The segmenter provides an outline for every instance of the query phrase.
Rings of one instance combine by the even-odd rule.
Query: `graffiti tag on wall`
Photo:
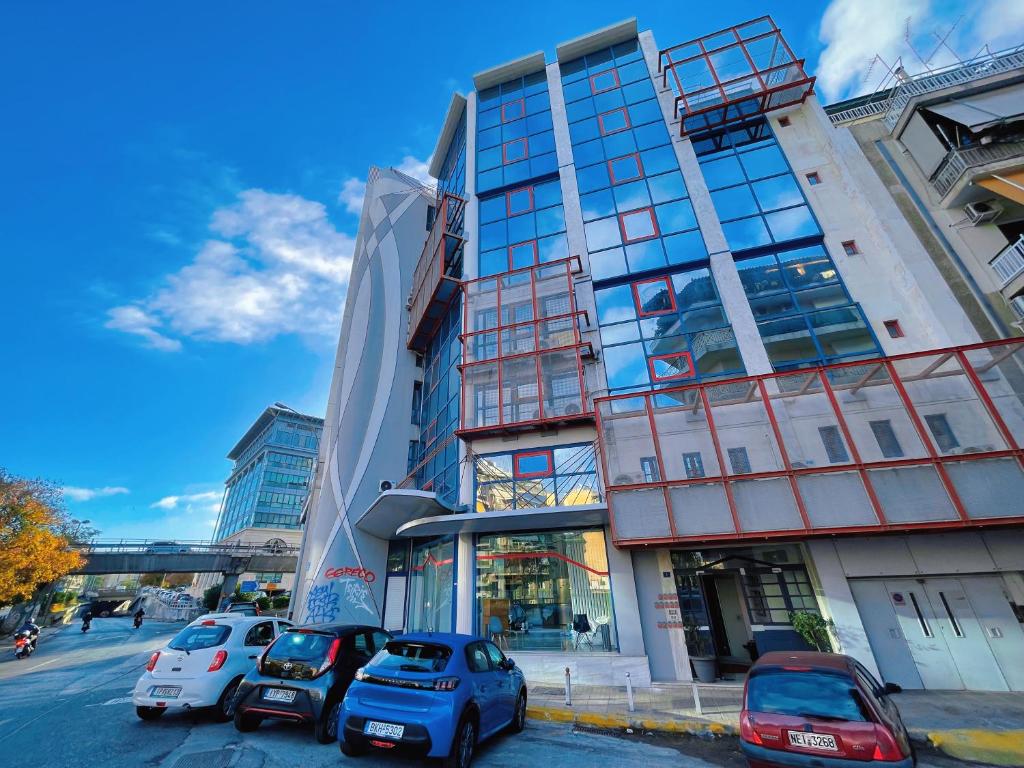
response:
[[[334,583],[315,585],[308,592],[306,604],[306,622],[311,623],[322,623],[334,621],[338,614],[340,597],[336,592]]]
[[[363,580],[367,585],[375,582],[376,577],[374,572],[365,568],[359,567],[339,567],[337,568],[328,568],[324,573],[324,578],[331,579],[346,577],[350,577]]]

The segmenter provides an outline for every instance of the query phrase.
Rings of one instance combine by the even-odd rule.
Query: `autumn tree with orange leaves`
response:
[[[69,548],[69,539],[80,526],[78,521],[70,519],[64,508],[60,490],[46,481],[18,478],[0,467],[0,605],[30,599],[39,588],[64,576],[81,565],[83,561],[81,555]]]

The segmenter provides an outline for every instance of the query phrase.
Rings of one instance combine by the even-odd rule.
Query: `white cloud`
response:
[[[365,180],[355,177],[350,177],[344,180],[338,199],[339,203],[343,204],[347,212],[357,215],[361,213],[365,195],[366,184]],[[410,155],[406,155],[395,169],[411,177],[426,186],[434,186],[436,181],[429,173],[429,159],[425,162]]]
[[[889,69],[899,63],[911,74],[944,66],[976,55],[987,43],[993,51],[1020,43],[1024,36],[1024,4],[1018,0],[995,0],[970,6],[945,0],[832,0],[824,12],[818,36],[825,45],[816,67],[817,87],[829,102],[873,91],[881,85],[892,85]],[[950,31],[945,46],[939,43]],[[876,54],[881,60],[872,64]]]
[[[181,338],[244,344],[267,340],[283,333],[332,337],[337,331],[354,249],[354,238],[333,227],[322,204],[296,195],[270,193],[258,188],[241,192],[235,204],[214,211],[209,227],[216,237],[205,242],[190,264],[164,278],[162,287],[143,299],[109,309],[106,327],[140,336],[149,347],[166,351],[181,349]]]
[[[220,501],[223,493],[219,491],[208,491],[197,493],[166,496],[151,504],[151,508],[170,510],[178,509],[180,505],[188,512],[194,511],[197,507],[215,511],[219,511]]]
[[[95,498],[109,497],[115,495],[130,494],[129,488],[119,486],[111,487],[87,488],[71,486],[64,486],[62,489],[64,496],[74,501],[89,501]]]

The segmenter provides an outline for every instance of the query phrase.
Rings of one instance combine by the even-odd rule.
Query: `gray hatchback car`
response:
[[[357,670],[361,667],[393,637],[378,627],[354,625],[316,624],[292,628],[281,634],[263,653],[254,669],[247,674],[240,684],[234,698],[234,725],[240,732],[255,730],[264,719],[283,719],[314,724],[316,739],[323,744],[337,740],[337,722],[342,700]]]

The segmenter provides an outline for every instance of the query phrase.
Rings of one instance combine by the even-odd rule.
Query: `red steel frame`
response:
[[[526,186],[510,190],[505,193],[506,201],[506,215],[509,217],[530,212],[535,209],[534,192],[534,185]],[[512,196],[521,192],[527,192],[529,196],[529,207],[525,209],[513,212],[512,209]]]
[[[615,109],[602,113],[597,116],[598,120],[599,132],[601,136],[611,135],[628,129],[632,127],[628,111],[626,107],[620,107]],[[625,122],[624,126],[610,130],[605,130],[604,118],[612,114],[617,112],[622,114]]]
[[[671,72],[675,93],[675,114],[680,117],[680,135],[724,125],[735,120],[749,119],[753,113],[747,111],[735,118],[729,118],[730,106],[755,99],[759,101],[757,113],[762,113],[803,102],[813,91],[815,77],[806,75],[803,59],[798,60],[770,16],[763,16],[659,51],[659,70],[662,75],[662,87],[669,87],[668,77]],[[771,37],[776,38],[789,56],[790,62],[759,70],[747,48],[748,44]],[[715,53],[737,46],[744,55],[751,69],[751,73],[723,81],[719,77],[711,57]],[[704,60],[714,81],[714,85],[704,85],[688,95],[682,85],[677,68],[698,60]],[[755,93],[746,92],[742,96],[731,97],[728,92],[729,87],[755,78],[761,90]],[[738,29],[761,21],[766,21],[772,26],[769,31],[741,39]],[[708,94],[717,91],[721,100],[705,107],[691,108],[690,101],[695,94]],[[794,67],[799,75],[794,80],[776,85],[768,85],[771,75]],[[735,39],[723,45],[707,49],[705,42],[731,31]],[[773,104],[775,94],[791,90],[799,91],[800,96]],[[676,60],[672,54],[697,46],[699,52]],[[687,129],[687,122],[699,117],[703,118],[703,124],[697,129]],[[710,113],[721,112],[720,119],[710,120]]]
[[[975,350],[992,350],[993,358],[982,366],[983,373],[1024,348],[1024,339],[1005,340],[923,351],[784,372],[743,377],[659,389],[652,392],[605,396],[594,399],[600,461],[605,484],[613,544],[621,546],[766,539],[922,530],[939,530],[1024,524],[1024,516],[970,519],[945,465],[999,458],[1015,458],[1024,469],[1024,452],[993,401],[966,354]],[[925,378],[953,358],[961,367],[952,375],[963,375],[1008,448],[962,454],[940,455],[894,364],[902,360],[938,357],[918,378]],[[862,458],[827,374],[831,371],[861,366],[872,370],[862,378],[863,382],[883,368],[901,401],[928,456],[867,461]],[[820,383],[850,453],[851,461],[833,465],[795,468],[792,464],[765,382],[800,375],[808,376],[808,385]],[[707,390],[711,387],[749,382],[748,401],[756,389],[768,418],[784,469],[737,474],[727,469]],[[652,402],[656,395],[694,391],[704,410],[720,473],[699,478],[668,480]],[[643,399],[660,472],[658,481],[612,485],[603,437],[604,420],[600,406],[613,401]],[[888,521],[868,470],[915,466],[933,466],[957,515],[957,520],[901,522]],[[857,472],[878,523],[869,525],[825,527],[812,527],[797,479],[803,475],[818,475]],[[803,525],[795,530],[743,531],[731,485],[738,481],[787,478]],[[734,527],[733,532],[678,535],[669,491],[672,487],[710,483],[722,483]],[[627,539],[618,535],[612,510],[617,492],[657,488],[663,491],[671,536]],[[783,392],[779,396],[799,396],[801,392]],[[628,411],[628,417],[638,418],[640,411]],[[689,405],[680,404],[679,408],[696,408]]]
[[[553,475],[553,453],[551,449],[542,449],[513,454],[513,478],[518,479],[525,479],[543,477],[548,477]],[[525,457],[535,457],[537,456],[544,456],[547,460],[547,469],[537,472],[520,472],[519,467],[519,460]]]
[[[638,318],[642,318],[653,317],[678,312],[674,288],[669,276],[658,276],[658,277],[643,279],[632,282],[631,287],[634,303]],[[666,288],[671,306],[669,308],[650,311],[645,311],[641,303],[638,286],[652,283],[662,283]]]
[[[623,244],[629,244],[655,238],[660,236],[660,229],[652,206],[647,207],[638,209],[618,214],[618,221]],[[626,228],[624,223],[624,219],[635,215],[644,212],[649,215],[654,230],[652,234],[634,238],[627,237]]]
[[[587,318],[587,311],[577,309],[572,276],[582,270],[581,261],[577,255],[566,258],[463,282],[462,289],[467,294],[463,302],[463,330],[470,327],[468,296],[475,284],[490,281],[495,283],[497,319],[494,327],[459,334],[463,347],[463,362],[458,366],[462,377],[460,392],[460,424],[466,412],[467,389],[465,382],[467,371],[479,366],[495,365],[497,370],[498,423],[458,429],[454,434],[465,439],[527,428],[541,428],[567,422],[594,421],[593,407],[588,402],[582,359],[586,350],[592,355],[592,345],[582,339],[579,327],[579,317]],[[541,364],[541,354],[568,350],[575,350],[582,412],[573,415],[545,416]],[[535,358],[539,418],[505,422],[503,396],[503,363],[508,360]],[[554,268],[564,264],[568,283],[569,312],[540,318],[536,290],[536,279],[532,273],[537,270]],[[502,324],[501,280],[511,275],[531,273],[533,320]],[[573,343],[556,347],[542,348],[540,342],[540,325],[547,322],[571,319]],[[533,351],[502,355],[502,332],[525,326],[533,326]],[[480,335],[494,335],[496,339],[496,356],[481,360],[469,360],[472,338]]]
[[[521,97],[504,103],[501,106],[501,123],[503,124],[524,118],[526,116],[525,103],[525,99]],[[521,111],[519,115],[511,118],[506,118],[505,109],[512,104],[517,104],[521,107]]]
[[[621,84],[616,67],[611,68],[590,76],[589,79],[590,88],[593,96],[595,95],[621,87]],[[613,85],[599,90],[595,89],[595,79],[607,74],[611,74],[615,81]]]
[[[455,229],[461,227],[466,203],[465,199],[450,193],[444,193],[437,205],[434,221],[413,275],[409,333],[407,348],[422,351],[426,346],[422,339],[429,339],[443,320],[443,311],[436,317],[428,317],[428,310],[432,307],[437,310],[445,309],[456,294],[460,281],[446,274],[450,265],[446,263],[450,244],[453,252],[458,252],[463,248],[465,240]]]
[[[511,164],[516,162],[520,162],[529,158],[529,148],[527,138],[525,137],[511,140],[502,144],[502,157],[503,165]],[[511,144],[522,143],[523,147],[523,156],[509,161],[508,156],[507,149]]]
[[[645,174],[642,161],[638,151],[606,161],[610,181],[612,186],[622,183],[634,181],[643,178]],[[636,162],[637,171],[636,175],[621,179],[617,179],[614,172],[614,164],[628,158],[634,158]]]
[[[679,351],[681,352],[668,353],[656,355],[651,355],[647,357],[647,363],[650,376],[652,382],[660,382],[695,378],[696,372],[693,364],[692,355],[687,351]],[[654,361],[669,359],[687,358],[690,373],[682,373],[669,376],[659,376],[655,373],[654,366]]]

